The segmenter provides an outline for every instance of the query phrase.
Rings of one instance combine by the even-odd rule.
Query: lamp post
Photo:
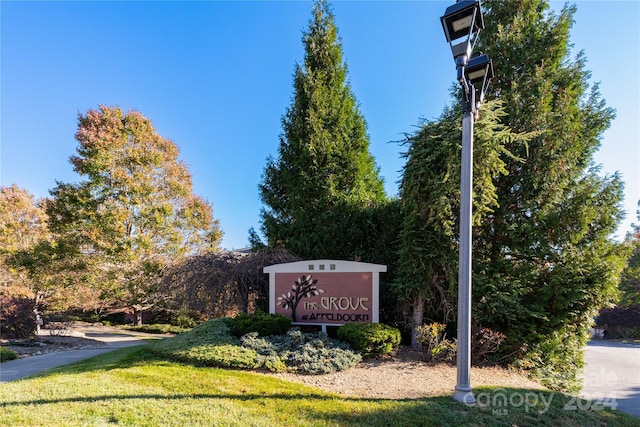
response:
[[[470,383],[471,315],[471,274],[472,252],[471,244],[472,218],[473,147],[473,125],[478,116],[478,111],[485,94],[489,81],[493,76],[492,62],[487,55],[472,56],[472,52],[478,39],[478,35],[484,24],[479,0],[458,0],[457,3],[447,8],[441,19],[446,38],[451,47],[457,71],[457,79],[462,88],[462,107],[463,111],[462,130],[460,221],[459,252],[457,340],[457,382],[453,398],[457,401],[467,403],[475,403]]]

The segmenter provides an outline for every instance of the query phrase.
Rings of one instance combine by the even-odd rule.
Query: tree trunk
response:
[[[411,348],[420,349],[422,345],[418,342],[417,333],[417,328],[422,325],[423,321],[424,307],[424,302],[419,292],[415,291],[413,295],[412,304],[411,344]]]
[[[133,307],[134,311],[135,325],[138,326],[142,326],[143,324],[143,319],[142,315],[143,311],[138,307]]]

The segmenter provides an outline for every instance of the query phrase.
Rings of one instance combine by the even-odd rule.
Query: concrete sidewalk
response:
[[[98,347],[49,353],[0,363],[0,383],[16,380],[61,366],[83,360],[121,348],[146,344],[144,338],[159,337],[168,337],[160,335],[140,333],[101,326],[74,326],[73,330],[69,332],[69,336],[79,336],[93,339],[104,343]]]

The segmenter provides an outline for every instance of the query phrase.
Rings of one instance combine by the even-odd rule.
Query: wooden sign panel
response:
[[[314,260],[274,265],[264,268],[265,273],[269,273],[269,313],[278,313],[291,317],[294,324],[340,325],[347,323],[377,323],[379,319],[379,272],[386,272],[386,266],[382,265],[338,260]]]

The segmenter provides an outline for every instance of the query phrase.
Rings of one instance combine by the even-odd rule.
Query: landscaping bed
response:
[[[39,336],[37,340],[0,340],[0,345],[17,353],[20,358],[49,353],[57,352],[80,349],[87,349],[104,346],[103,342],[89,338],[73,336]]]
[[[266,374],[316,387],[323,390],[347,396],[392,399],[411,399],[453,393],[456,382],[456,366],[448,363],[430,363],[423,361],[423,353],[402,345],[394,355],[378,359],[361,361],[358,365],[345,371],[321,375],[302,375],[290,373],[272,373]],[[471,371],[472,387],[484,385],[491,386],[544,389],[544,387],[516,371],[498,367],[473,367]]]

